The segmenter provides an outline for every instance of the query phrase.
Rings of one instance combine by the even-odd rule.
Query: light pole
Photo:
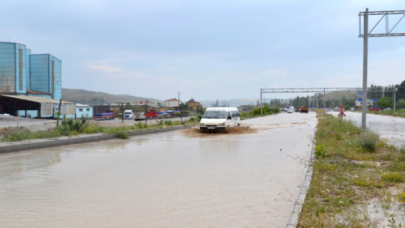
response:
[[[182,112],[180,104],[180,90],[178,93],[178,100],[180,113],[181,121],[182,123]]]

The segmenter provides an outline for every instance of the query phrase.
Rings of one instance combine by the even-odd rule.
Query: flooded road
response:
[[[257,133],[190,136],[180,131],[134,137],[129,140],[114,140],[0,155],[0,227],[285,227],[304,178],[311,148],[310,144],[315,130],[316,120],[314,113],[304,114],[297,113],[289,114],[283,113],[278,115],[247,120],[241,123],[258,129]]]
[[[386,139],[389,143],[393,145],[400,146],[405,145],[405,131],[404,133],[405,125],[405,118],[389,116],[378,115],[372,114],[367,114],[366,119],[367,123],[367,127],[368,127],[372,130],[380,135],[381,137]],[[347,119],[351,120],[361,127],[361,120],[362,114],[355,112],[346,112]],[[333,112],[333,116],[337,116],[338,112]]]

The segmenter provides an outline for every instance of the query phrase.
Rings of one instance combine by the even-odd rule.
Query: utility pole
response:
[[[363,52],[363,87],[362,91],[363,95],[362,106],[362,130],[365,131],[366,129],[366,122],[367,102],[367,80],[368,60],[368,12],[369,12],[367,7],[364,13],[364,31]]]
[[[324,99],[323,105],[324,103],[323,107],[324,105],[323,109],[324,107],[324,115],[326,115],[326,90],[324,87],[324,94],[323,99],[324,97],[323,101]]]
[[[179,105],[180,113],[181,123],[182,121],[182,110],[180,104],[180,91],[178,91],[178,95]]]
[[[262,89],[260,89],[260,109],[261,107],[260,115],[262,116],[263,115],[262,104]]]
[[[122,120],[123,123],[124,121],[124,110],[123,103],[125,102],[114,102],[118,104],[118,108],[120,103],[121,103],[121,108],[122,112],[121,114]]]
[[[393,95],[394,99],[394,106],[393,113],[395,117],[396,111],[396,93],[397,87],[396,89],[395,85],[393,85],[393,88],[394,92],[393,90],[394,96]]]
[[[59,119],[61,115],[60,109],[61,110],[62,99],[60,99],[59,108],[58,106],[59,110],[58,112],[57,116],[58,114],[57,123],[57,127],[59,124]]]
[[[146,100],[145,103],[145,125],[147,125],[147,117],[148,119],[147,112],[148,114],[147,110],[148,100]]]

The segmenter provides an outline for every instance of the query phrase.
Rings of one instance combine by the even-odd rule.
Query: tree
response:
[[[400,108],[405,108],[405,99],[400,99],[397,103],[397,107]]]
[[[396,95],[397,99],[405,99],[405,80],[398,86],[398,90]]]
[[[392,105],[392,97],[385,97],[378,99],[377,104],[381,106],[382,107],[391,107]]]
[[[188,110],[189,106],[188,108],[188,102],[184,103],[181,103],[179,106],[181,110]]]

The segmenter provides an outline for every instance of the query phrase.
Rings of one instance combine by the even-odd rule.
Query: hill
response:
[[[91,91],[79,89],[71,89],[63,88],[62,91],[62,96],[64,100],[69,101],[75,101],[79,102],[83,100],[87,101],[96,99],[99,100],[101,99],[108,103],[125,102],[133,103],[135,101],[144,101],[147,99],[152,102],[161,102],[163,101],[157,99],[151,98],[139,97],[126,94],[124,95],[115,95],[107,93],[101,92]]]

